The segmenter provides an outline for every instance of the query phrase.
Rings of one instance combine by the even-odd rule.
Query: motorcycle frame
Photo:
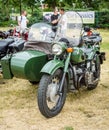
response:
[[[74,78],[74,85],[77,90],[78,88],[76,74],[74,66],[75,65],[70,63],[71,55],[73,52],[69,52],[71,53],[67,53],[67,56],[65,60],[62,60],[58,58],[60,56],[54,56],[54,59],[45,64],[41,71],[41,73],[46,73],[50,75],[54,75],[52,74],[58,69],[62,69],[63,71],[63,75],[59,91],[60,94],[61,92],[65,77],[67,78],[67,88],[71,87],[70,86],[70,78],[71,80],[70,74],[68,70],[69,65],[72,66],[72,68],[71,66],[73,72]],[[99,55],[100,54],[99,49],[96,45],[96,44],[92,46],[89,47],[92,48],[92,51],[88,54],[87,61],[91,61],[94,57],[95,55]],[[77,62],[76,65],[78,64]]]

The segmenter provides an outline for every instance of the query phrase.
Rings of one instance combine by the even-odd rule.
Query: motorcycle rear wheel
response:
[[[61,81],[62,76],[62,72],[59,68],[53,75],[44,74],[41,79],[38,90],[38,98],[37,96],[38,101],[38,105],[39,109],[43,116],[47,117],[45,118],[50,118],[56,116],[58,114],[59,114],[63,107],[66,99],[67,88],[66,85],[66,79],[64,82],[62,92],[60,95],[58,93],[59,85]]]
[[[96,70],[93,75],[95,80],[98,79],[96,82],[96,83],[88,85],[87,89],[90,90],[92,90],[96,88],[98,84],[100,76],[101,67],[100,64],[100,60],[98,56],[97,54],[95,58],[94,57],[95,67]]]

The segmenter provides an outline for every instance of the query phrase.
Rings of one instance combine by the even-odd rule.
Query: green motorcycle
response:
[[[73,91],[78,90],[82,87],[86,87],[89,90],[95,89],[97,86],[99,82],[100,76],[100,67],[103,62],[104,59],[105,61],[105,54],[104,52],[100,52],[100,48],[99,45],[92,41],[87,42],[82,40],[82,35],[81,37],[82,31],[82,19],[78,13],[74,12],[66,12],[61,18],[59,22],[58,29],[54,40],[53,41],[52,48],[52,52],[54,55],[54,59],[50,60],[49,62],[45,64],[41,70],[42,76],[39,84],[38,93],[37,100],[38,98],[38,106],[40,111],[45,117],[50,118],[55,116],[60,113],[64,105],[66,98],[67,91],[68,92],[75,92]]]

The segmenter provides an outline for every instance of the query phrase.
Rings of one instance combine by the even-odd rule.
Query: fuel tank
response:
[[[86,58],[85,54],[82,49],[78,48],[79,47],[74,47],[74,50],[71,55],[71,61],[76,64],[79,63],[84,62]]]

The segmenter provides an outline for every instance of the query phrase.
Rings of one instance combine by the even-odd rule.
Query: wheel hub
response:
[[[56,103],[59,97],[59,95],[57,95],[57,93],[59,86],[59,80],[55,78],[51,80],[53,81],[49,84],[47,92],[47,99],[50,99],[48,100],[54,103]]]
[[[85,81],[87,85],[90,84],[92,84],[94,79],[93,78],[93,73],[88,71],[87,71],[85,75]]]

